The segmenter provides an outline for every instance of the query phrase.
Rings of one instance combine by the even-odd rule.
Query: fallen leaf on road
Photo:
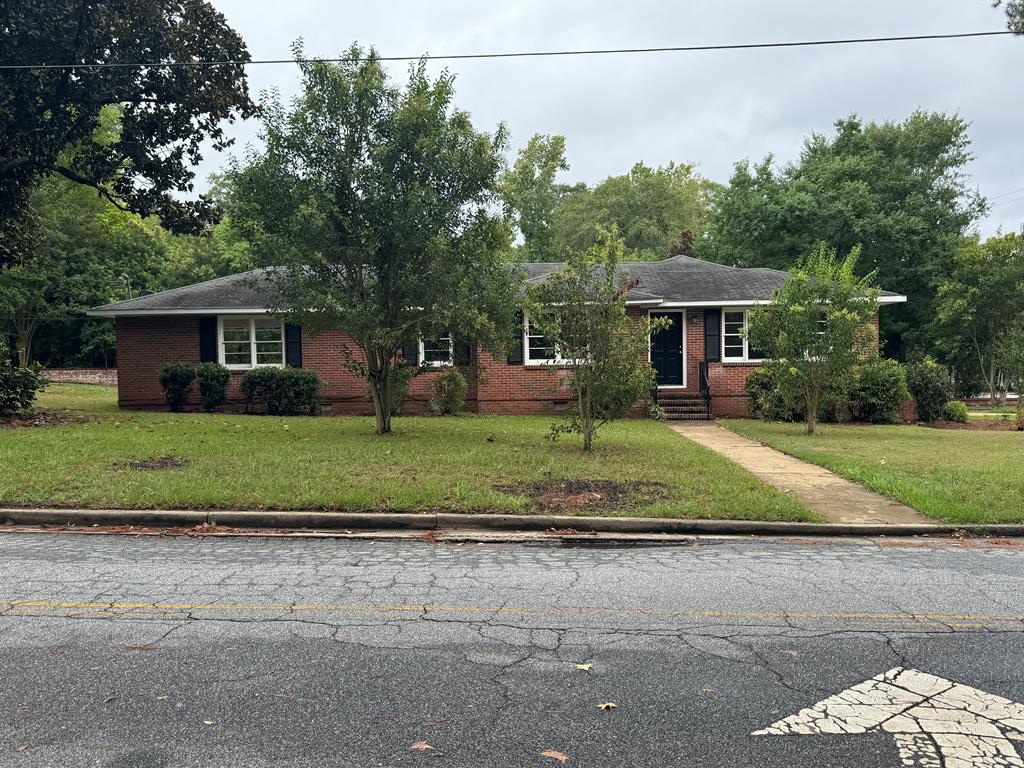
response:
[[[151,643],[142,643],[138,644],[124,644],[120,646],[120,650],[127,652],[130,651],[151,651],[156,650],[157,646]]]
[[[57,648],[46,648],[43,652],[43,656],[51,656],[58,655],[62,652]]]
[[[211,726],[215,724],[215,721],[205,720],[203,721],[204,725]]]
[[[709,693],[714,691],[716,689],[712,688],[704,688],[702,689],[704,693]]]
[[[431,544],[437,544],[439,531],[431,529],[417,535],[416,538],[420,541]]]
[[[617,708],[618,705],[613,702],[606,702],[597,705],[602,711],[606,711],[612,709]]]
[[[16,747],[16,751],[19,752],[25,752],[29,749],[27,744],[21,744]]]
[[[296,694],[290,692],[274,693],[273,696],[276,698],[287,700],[294,700],[297,698]]]
[[[430,744],[425,741],[418,741],[413,743],[410,747],[411,750],[416,750],[423,751],[430,750],[434,749]]]
[[[105,704],[110,703],[117,700],[117,696],[110,696],[106,698],[105,698],[103,702]]]
[[[582,664],[575,664],[576,668],[583,671],[589,671],[593,667],[593,663],[584,663]]]
[[[570,759],[569,756],[559,751],[549,749],[540,753],[541,756],[550,758],[558,761],[561,763],[565,763]]]
[[[166,694],[161,694],[156,696],[157,701],[158,700],[165,700],[169,698],[170,697]]]

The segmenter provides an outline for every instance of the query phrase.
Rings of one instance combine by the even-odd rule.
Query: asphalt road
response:
[[[289,539],[161,538],[5,533],[0,534],[0,766],[109,768],[269,766],[463,766],[471,768],[542,766],[732,766],[840,768],[900,766],[902,756],[892,735],[883,730],[819,735],[750,735],[821,700],[898,666],[1024,702],[1024,549],[997,544],[708,540],[673,547],[589,548]],[[1020,765],[1004,755],[1006,762],[968,761],[959,765]]]

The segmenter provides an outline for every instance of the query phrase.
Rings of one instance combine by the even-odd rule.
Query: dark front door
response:
[[[683,331],[680,313],[652,313],[651,318],[668,317],[673,322],[670,326],[654,333],[651,342],[651,363],[657,373],[657,385],[662,386],[681,386],[683,382]]]

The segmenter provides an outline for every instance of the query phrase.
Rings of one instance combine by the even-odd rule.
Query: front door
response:
[[[662,317],[667,317],[673,322],[670,326],[654,333],[651,340],[651,363],[657,373],[656,381],[659,386],[681,386],[683,382],[683,340],[682,313],[651,313],[652,320]]]

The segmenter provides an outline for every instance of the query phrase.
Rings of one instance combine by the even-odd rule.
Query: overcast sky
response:
[[[565,134],[570,168],[562,180],[594,182],[625,171],[638,160],[657,167],[670,161],[696,163],[702,175],[725,183],[737,159],[774,154],[781,163],[794,159],[806,134],[829,131],[836,119],[854,112],[869,120],[903,119],[917,108],[959,113],[970,122],[975,160],[969,168],[972,184],[992,200],[992,214],[980,225],[983,234],[1021,229],[1024,214],[1024,37],[1004,37],[779,50],[636,54],[559,58],[454,61],[446,65],[456,74],[457,104],[471,113],[476,127],[491,130],[501,121],[509,125],[514,153],[535,133]],[[383,56],[593,48],[642,47],[940,33],[1005,29],[1005,16],[987,0],[640,0],[597,2],[507,0],[503,2],[274,0],[212,0],[246,41],[253,58],[287,58],[291,41],[302,36],[308,55],[337,56],[354,40],[375,46]],[[299,87],[295,65],[250,66],[252,92],[276,86],[288,97]],[[255,137],[256,125],[246,124],[232,128],[240,147]],[[222,166],[225,159],[212,154],[199,169],[202,176]],[[404,78],[405,64],[395,64],[392,75]]]

